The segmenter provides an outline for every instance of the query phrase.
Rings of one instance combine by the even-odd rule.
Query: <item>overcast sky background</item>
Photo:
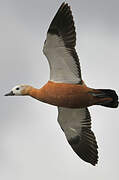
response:
[[[100,180],[118,180],[119,178],[119,129],[119,110],[106,108],[97,106],[90,108],[92,119],[92,128],[96,135],[99,147],[99,161],[98,166],[94,167],[80,159],[72,150],[68,144],[62,131],[57,122],[57,108],[40,102],[28,97],[3,97],[5,93],[9,92],[11,88],[18,84],[30,84],[36,87],[41,87],[49,80],[49,67],[46,59],[42,52],[43,45],[49,25],[56,12],[63,1],[51,0],[53,1],[43,0],[0,0],[0,81],[1,85],[0,92],[0,152],[0,180],[47,180],[51,179],[62,180],[83,179]],[[67,0],[72,9],[77,33],[77,51],[80,55],[83,79],[90,87],[101,88],[110,88],[115,89],[119,95],[119,87],[118,83],[119,77],[119,0],[111,0]]]

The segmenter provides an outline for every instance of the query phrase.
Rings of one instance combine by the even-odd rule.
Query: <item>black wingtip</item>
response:
[[[48,33],[51,34],[55,34],[59,36],[61,35],[64,40],[66,43],[67,48],[70,47],[74,48],[76,44],[76,34],[75,29],[74,22],[71,9],[69,5],[67,4],[69,3],[63,2],[55,15],[52,21],[48,30]],[[68,34],[69,32],[69,36]]]
[[[83,132],[82,130],[82,137],[78,136],[74,137],[76,138],[71,139],[68,141],[71,146],[75,152],[80,158],[86,162],[90,163],[91,165],[96,166],[98,162],[98,146],[96,140],[96,139],[93,132],[90,130],[85,131]]]
[[[60,7],[67,6],[68,6],[68,2],[67,4],[65,0],[61,5]]]

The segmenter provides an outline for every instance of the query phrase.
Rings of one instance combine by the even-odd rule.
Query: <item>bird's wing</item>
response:
[[[90,114],[87,108],[83,108],[77,109],[66,108],[58,107],[58,121],[61,127],[64,132],[67,139],[69,143],[77,155],[82,159],[87,162],[93,164],[91,165],[96,165],[98,161],[98,153],[97,148],[98,148],[95,136],[93,132],[91,130],[91,119]]]
[[[51,23],[47,33],[47,37],[45,42],[44,45],[43,51],[47,58],[50,66],[50,79],[51,81],[67,83],[81,83],[82,81],[81,76],[81,72],[80,68],[79,59],[76,52],[75,48],[76,42],[76,35],[73,18],[72,13],[68,5],[69,4],[63,3],[59,9]]]

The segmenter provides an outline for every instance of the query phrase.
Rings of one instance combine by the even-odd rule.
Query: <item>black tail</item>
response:
[[[110,101],[103,101],[99,103],[101,105],[106,107],[117,108],[119,103],[118,100],[118,96],[114,90],[108,89],[97,89],[101,92],[95,93],[95,97],[104,98],[112,98],[112,100]]]

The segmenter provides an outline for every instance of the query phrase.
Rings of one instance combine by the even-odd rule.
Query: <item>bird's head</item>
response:
[[[31,88],[31,86],[27,85],[25,85],[21,84],[23,85],[18,85],[13,88],[12,89],[9,93],[5,94],[5,96],[19,96],[28,95],[28,93]]]

